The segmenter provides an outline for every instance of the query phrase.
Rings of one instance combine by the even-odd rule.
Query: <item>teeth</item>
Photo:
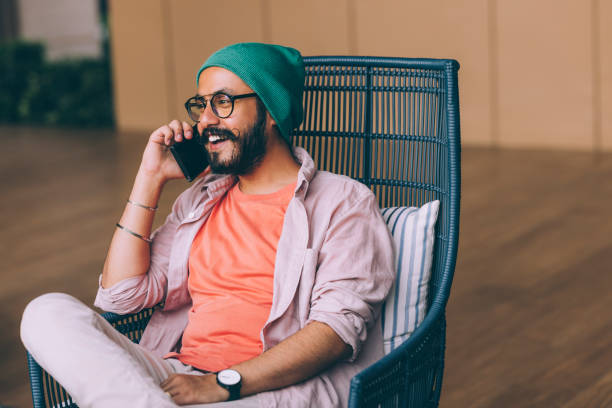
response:
[[[221,138],[221,137],[216,135],[212,135],[208,138],[209,142],[214,143],[220,140]]]

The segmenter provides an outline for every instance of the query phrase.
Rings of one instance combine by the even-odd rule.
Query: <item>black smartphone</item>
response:
[[[175,143],[169,148],[186,178],[189,182],[193,181],[208,165],[208,158],[207,153],[204,148],[199,142],[200,137],[196,124],[193,127],[193,137],[190,139],[184,139],[180,142]]]

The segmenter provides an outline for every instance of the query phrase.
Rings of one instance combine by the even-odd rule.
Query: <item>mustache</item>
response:
[[[226,139],[235,141],[237,138],[235,134],[229,130],[221,128],[212,127],[204,129],[201,135],[201,143],[207,143],[210,136],[216,135],[222,137]]]

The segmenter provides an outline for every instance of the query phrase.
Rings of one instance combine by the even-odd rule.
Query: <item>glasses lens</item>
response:
[[[186,104],[186,108],[189,116],[191,120],[195,121],[193,122],[198,122],[202,113],[203,113],[205,106],[194,98],[190,98]]]
[[[214,112],[217,116],[221,118],[225,118],[229,116],[232,112],[233,108],[233,102],[230,96],[222,93],[214,95],[211,100],[211,104]]]

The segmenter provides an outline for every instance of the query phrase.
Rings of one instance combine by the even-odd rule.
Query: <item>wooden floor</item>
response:
[[[442,407],[612,407],[612,216],[612,156],[583,153],[511,151],[463,148],[463,190],[459,258],[448,311],[447,360],[441,403]],[[109,240],[128,194],[147,135],[118,135],[111,132],[0,128],[1,147],[0,152],[0,278],[0,406],[23,407],[31,406],[24,351],[18,337],[20,315],[27,302],[37,295],[52,291],[68,292],[91,305]],[[168,186],[162,198],[157,223],[161,223],[172,202],[187,183],[177,182]]]

